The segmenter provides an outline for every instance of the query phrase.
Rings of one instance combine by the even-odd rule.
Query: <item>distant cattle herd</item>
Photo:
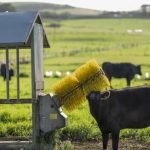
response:
[[[112,78],[125,78],[127,82],[127,86],[131,86],[131,81],[136,75],[136,78],[140,80],[142,76],[141,65],[137,65],[130,63],[117,63],[107,62],[103,62],[102,67],[103,70],[105,74],[110,82],[111,83]],[[69,71],[64,72],[56,70],[57,71],[46,70],[44,74],[44,77],[49,78],[53,78],[51,77],[58,78],[59,78],[70,75],[73,72],[68,70]],[[0,66],[0,74],[3,78],[3,80],[6,80],[6,65],[5,63],[1,63]],[[13,66],[9,64],[9,79],[10,81],[13,75],[14,77],[15,73],[15,68],[13,68]],[[150,75],[149,72],[145,72],[144,74],[144,78],[145,80],[149,80],[150,79]],[[22,77],[28,77],[30,76],[26,73],[20,73],[19,76]]]

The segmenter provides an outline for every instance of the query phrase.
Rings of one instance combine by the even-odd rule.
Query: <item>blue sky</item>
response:
[[[144,4],[146,4],[150,5],[150,0],[0,0],[2,2],[15,2],[13,1],[18,2],[16,1],[22,2],[26,1],[31,2],[46,2],[58,4],[66,4],[77,7],[93,9],[99,10],[116,11],[125,11],[136,10],[140,9],[140,6]]]

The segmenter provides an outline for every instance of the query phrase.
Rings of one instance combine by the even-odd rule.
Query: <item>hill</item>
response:
[[[8,5],[3,5],[3,7],[0,7],[0,11],[11,11],[15,9],[15,11],[39,11],[42,17],[42,18],[49,19],[61,20],[64,19],[70,19],[79,18],[77,19],[84,18],[150,18],[150,13],[144,13],[139,10],[128,12],[122,12],[116,11],[118,12],[112,11],[102,11],[87,9],[74,7],[67,5],[63,5],[47,3],[31,2],[15,2],[11,3],[0,3],[0,6],[2,6],[2,4],[10,4]]]
[[[30,2],[13,2],[15,3],[10,3],[17,9],[15,10],[22,11],[28,11],[32,10],[33,11],[38,11],[36,10],[41,11],[47,9],[56,10],[63,9],[74,8],[68,5],[60,5],[56,4],[44,3],[32,2],[28,3]]]
[[[70,18],[89,17],[90,16],[95,17],[93,16],[98,16],[101,12],[96,10],[86,9],[74,7],[67,5],[60,5],[56,4],[46,3],[28,2],[13,2],[15,3],[11,3],[13,7],[15,7],[17,11],[39,11],[45,19],[46,18],[58,18],[65,19],[69,17]]]

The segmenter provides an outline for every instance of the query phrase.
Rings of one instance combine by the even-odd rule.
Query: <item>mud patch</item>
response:
[[[132,140],[120,140],[119,146],[119,150],[150,150],[150,143],[148,143]],[[74,150],[102,150],[102,142],[82,142],[84,143],[78,142],[73,142],[74,148]],[[111,145],[112,145],[111,143],[111,139],[108,144],[108,150],[112,150]]]

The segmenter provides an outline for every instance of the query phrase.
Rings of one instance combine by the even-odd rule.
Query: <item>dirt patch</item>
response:
[[[119,150],[150,150],[150,143],[140,142],[133,140],[120,140],[119,146]],[[0,150],[26,150],[31,149],[31,142],[27,141],[1,141],[0,144]],[[74,150],[102,150],[102,142],[72,142],[72,143],[74,146]],[[106,150],[112,150],[111,145],[111,140],[109,140],[108,147],[108,149]]]
[[[139,141],[129,140],[120,140],[119,146],[119,150],[150,150],[150,143],[138,142]],[[102,150],[102,142],[82,142],[84,143],[78,142],[73,142],[74,148],[74,150]],[[112,150],[111,145],[111,141],[109,141],[108,146],[108,150]]]

